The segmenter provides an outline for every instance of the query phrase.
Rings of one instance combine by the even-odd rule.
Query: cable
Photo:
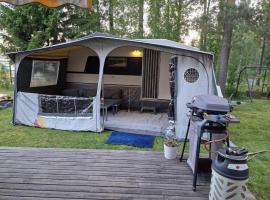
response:
[[[214,140],[210,140],[205,143],[204,144],[205,149],[209,152],[212,153],[217,153],[217,151],[215,151],[209,150],[211,149],[207,147],[207,145],[211,146],[209,145],[213,143],[216,144],[225,143],[223,142],[227,140],[228,137],[229,139],[229,134],[226,130],[225,135],[223,138]]]

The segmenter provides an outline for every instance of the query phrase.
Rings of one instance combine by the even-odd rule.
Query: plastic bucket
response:
[[[164,144],[164,155],[166,159],[175,159],[177,156],[178,150],[178,146],[174,147],[168,147],[168,146]]]

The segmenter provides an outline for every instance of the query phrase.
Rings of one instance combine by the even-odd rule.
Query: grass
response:
[[[6,94],[10,96],[11,98],[13,95],[13,89],[11,88],[6,88],[0,87],[0,94]]]
[[[39,147],[62,148],[70,148],[105,149],[132,150],[143,150],[140,148],[133,147],[122,145],[112,145],[106,144],[106,141],[110,132],[103,132],[102,134],[87,132],[79,132],[65,131],[46,129],[35,128],[24,126],[13,126],[11,123],[11,109],[7,109],[0,111],[0,146],[21,147]],[[163,139],[159,137],[156,137],[153,149],[142,149],[147,150],[162,151],[163,147]]]
[[[240,124],[231,125],[229,131],[230,129],[230,136],[236,145],[245,147],[251,152],[263,150],[267,150],[267,152],[263,154],[258,155],[254,158],[250,160],[248,164],[250,169],[250,177],[248,187],[258,200],[269,200],[270,198],[270,137],[270,101],[264,100],[256,100],[252,103],[248,103],[242,104],[234,109],[233,114],[240,118]]]

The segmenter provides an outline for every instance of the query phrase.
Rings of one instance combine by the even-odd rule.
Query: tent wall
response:
[[[27,57],[22,60],[22,61],[19,66],[17,74],[17,89],[18,91],[29,92],[37,93],[54,94],[58,94],[61,89],[63,89],[65,84],[65,76],[67,64],[67,59],[56,59],[60,61],[59,72],[58,78],[57,85],[50,86],[36,87],[30,87],[31,77],[33,64],[33,60],[50,60],[48,59],[43,59]]]
[[[176,122],[176,133],[178,138],[184,138],[186,132],[188,121],[187,112],[188,114],[189,110],[186,106],[186,103],[191,102],[192,98],[197,95],[206,94],[215,94],[215,88],[213,84],[214,76],[212,69],[212,58],[208,55],[197,55],[189,53],[191,54],[186,54],[182,56],[178,56],[177,75],[176,77],[177,81],[177,90],[176,117],[177,121]],[[190,71],[194,73],[195,69],[198,73],[197,79],[189,79],[189,74],[189,69],[193,69]],[[192,78],[197,76],[190,76]]]
[[[92,50],[88,48],[83,48],[82,46],[82,48],[75,50],[71,50],[69,53],[68,63],[67,66],[67,71],[74,72],[83,72],[87,61],[88,56],[97,56],[97,54]]]
[[[96,132],[101,131],[100,126],[96,122],[96,116],[95,114],[96,102],[94,98],[93,103],[93,116],[85,117],[55,116],[51,115],[51,116],[44,115],[40,113],[40,109],[39,94],[33,93],[18,92],[17,97],[17,111],[15,119],[15,124],[22,124],[35,127],[42,128],[48,128],[64,130],[83,131],[94,131]]]

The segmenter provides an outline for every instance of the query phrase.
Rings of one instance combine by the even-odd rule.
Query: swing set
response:
[[[237,98],[240,92],[238,91],[245,89],[245,88],[247,84],[247,87],[246,94],[252,103],[254,97],[256,97],[261,96],[266,94],[266,95],[269,100],[270,96],[270,67],[265,66],[267,67],[259,67],[261,68],[253,67],[245,67],[241,69],[238,76],[237,83],[235,91],[231,94],[230,99],[234,98],[233,97]],[[244,77],[246,83],[245,87],[241,84]]]

